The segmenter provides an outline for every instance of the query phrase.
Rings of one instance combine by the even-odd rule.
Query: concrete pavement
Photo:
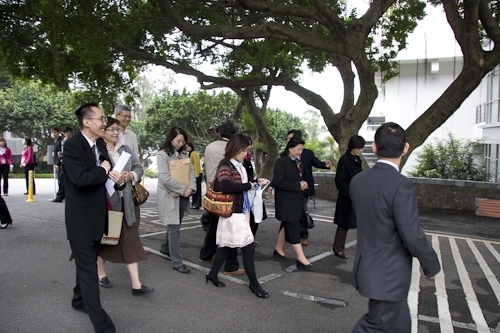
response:
[[[304,248],[306,254],[314,263],[314,272],[295,271],[294,260],[275,260],[272,255],[279,222],[274,219],[272,202],[266,204],[270,218],[261,224],[257,235],[256,260],[257,274],[264,288],[270,291],[270,299],[260,299],[254,296],[246,285],[247,277],[225,278],[226,288],[218,288],[205,282],[204,276],[210,267],[210,263],[198,263],[198,252],[204,237],[199,221],[200,211],[189,210],[183,224],[181,239],[181,251],[187,264],[191,267],[191,274],[185,275],[172,270],[169,259],[158,252],[165,231],[156,214],[156,179],[147,179],[146,185],[152,196],[141,208],[141,238],[148,253],[148,260],[139,263],[141,279],[144,284],[155,288],[155,292],[144,297],[132,297],[129,277],[124,265],[107,263],[106,269],[114,288],[101,290],[101,301],[120,332],[349,332],[367,307],[367,300],[359,295],[349,283],[355,251],[356,231],[349,231],[348,237],[347,262],[332,256],[331,249],[335,226],[332,222],[334,203],[317,199],[315,210],[310,203],[309,210],[315,220],[316,227],[310,230],[310,245]],[[11,179],[9,193],[5,199],[13,217],[14,224],[0,233],[0,332],[93,332],[92,326],[87,316],[71,309],[70,304],[75,276],[74,263],[68,261],[69,245],[66,239],[64,221],[64,204],[50,203],[54,192],[53,179],[37,179],[37,193],[34,203],[26,203],[24,180]],[[473,215],[456,212],[423,211],[421,217],[424,225],[440,247],[443,262],[456,261],[452,249],[456,243],[466,263],[477,266],[475,258],[468,255],[470,241],[479,249],[497,284],[500,277],[500,259],[494,256],[500,252],[498,221],[484,219],[474,233]],[[419,277],[420,292],[416,296],[418,302],[414,332],[441,332],[442,328],[439,323],[441,315],[436,306],[436,285]],[[495,282],[483,283],[485,274],[480,271],[465,272],[468,278],[482,288],[479,299],[486,323],[495,333],[500,311]],[[470,317],[469,305],[462,301],[467,298],[459,296],[448,303],[452,310],[451,326],[463,333],[462,326],[478,327],[475,319]],[[450,267],[449,272],[443,275],[455,277],[448,293],[452,298],[457,289],[465,290],[465,284],[456,282],[464,273]],[[287,245],[286,254],[293,258],[292,249]]]

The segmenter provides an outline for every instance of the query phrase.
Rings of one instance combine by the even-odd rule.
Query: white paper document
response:
[[[115,165],[113,169],[121,173],[126,164],[130,158],[131,154],[124,151],[120,155],[119,159]],[[114,186],[115,182],[113,180],[109,179],[106,182],[105,186],[109,196],[113,195],[115,191]]]

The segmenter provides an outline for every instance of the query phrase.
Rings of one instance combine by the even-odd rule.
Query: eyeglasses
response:
[[[120,133],[121,131],[121,129],[117,128],[106,128],[105,130],[109,132],[115,132]]]
[[[129,120],[133,117],[131,115],[127,115],[117,114],[120,116],[126,119],[130,119]]]
[[[182,140],[182,141],[177,140],[175,141],[171,141],[175,144],[180,145],[182,146],[186,144],[186,141]]]
[[[106,116],[102,116],[100,117],[96,117],[92,118],[90,117],[86,119],[98,119],[105,123],[108,121],[108,117]]]

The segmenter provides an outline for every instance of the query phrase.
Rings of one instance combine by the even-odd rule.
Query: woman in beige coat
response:
[[[172,265],[173,269],[181,273],[187,274],[191,271],[182,263],[183,259],[180,253],[180,226],[185,211],[189,203],[189,197],[196,192],[196,180],[193,167],[190,162],[188,153],[184,148],[187,141],[188,137],[185,131],[178,127],[174,127],[168,133],[165,141],[160,148],[157,158],[158,171],[159,175],[157,191],[157,210],[160,218],[163,223],[167,224],[167,231],[160,252],[169,255],[172,260]],[[187,159],[186,167],[189,167],[189,183],[187,187],[178,181],[171,177],[170,168],[170,162],[184,159]]]

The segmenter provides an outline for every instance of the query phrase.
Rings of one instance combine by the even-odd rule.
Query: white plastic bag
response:
[[[259,223],[262,222],[263,216],[263,200],[262,196],[263,192],[267,187],[270,184],[268,183],[262,187],[257,184],[255,184],[253,188],[248,191],[248,195],[249,201],[254,217],[255,223]]]

